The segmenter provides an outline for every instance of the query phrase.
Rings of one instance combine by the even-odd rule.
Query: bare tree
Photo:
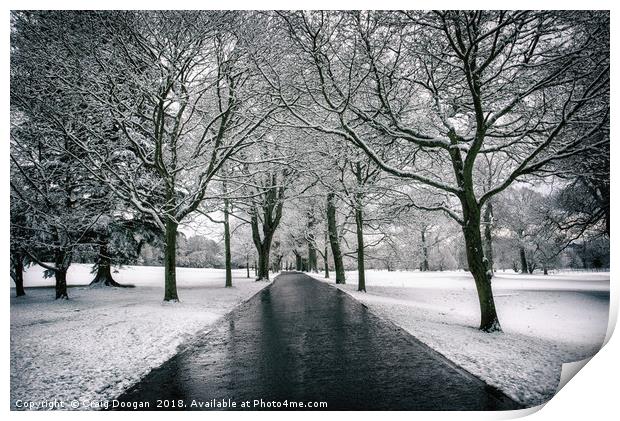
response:
[[[256,199],[253,206],[250,210],[250,215],[253,241],[257,250],[258,258],[258,271],[257,280],[269,280],[269,261],[273,237],[282,217],[282,211],[286,189],[286,181],[287,173],[284,169],[282,172],[270,172],[265,174],[263,178],[256,181]]]
[[[78,160],[84,168],[110,187],[115,196],[151,218],[165,236],[165,301],[177,300],[176,279],[176,242],[179,223],[196,210],[204,199],[210,182],[229,158],[252,142],[257,130],[273,110],[269,103],[258,100],[252,73],[244,57],[245,48],[232,30],[239,16],[216,12],[193,13],[183,12],[102,12],[93,17],[110,42],[89,38],[85,49],[91,52],[92,69],[85,83],[76,84],[69,80],[62,80],[90,105],[89,112],[104,115],[114,137],[110,139],[110,132],[87,123],[77,128],[88,131],[88,139],[76,130],[66,130],[66,135],[83,154]]]
[[[485,263],[480,229],[481,211],[489,199],[522,177],[546,175],[552,164],[570,156],[590,151],[600,145],[584,142],[608,122],[609,63],[606,48],[608,36],[608,13],[579,14],[556,12],[479,12],[406,12],[401,14],[374,12],[331,13],[325,12],[281,13],[300,65],[314,70],[303,72],[303,82],[288,81],[292,88],[271,74],[264,75],[301,126],[338,136],[364,151],[379,167],[390,174],[432,187],[453,199],[433,207],[453,217],[462,226],[469,265],[477,287],[481,314],[480,329],[486,331],[500,330],[491,288],[492,273]],[[487,192],[482,192],[482,183],[474,177],[474,170],[484,155],[499,152],[505,164],[502,179]]]

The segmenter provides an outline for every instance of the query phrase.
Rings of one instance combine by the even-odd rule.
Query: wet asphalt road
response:
[[[275,282],[229,315],[213,330],[199,338],[190,346],[153,371],[141,381],[117,399],[122,402],[150,402],[149,410],[157,409],[157,400],[182,400],[187,410],[193,401],[210,403],[223,399],[238,402],[235,409],[293,409],[289,407],[253,407],[254,400],[273,401],[327,401],[327,410],[492,410],[520,408],[515,402],[467,372],[459,368],[401,329],[371,314],[366,307],[339,290],[299,273],[285,273],[276,278]],[[253,403],[249,408],[239,407],[244,400]]]

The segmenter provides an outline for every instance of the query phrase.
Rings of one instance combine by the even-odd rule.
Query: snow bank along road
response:
[[[471,274],[463,271],[445,272],[392,272],[371,270],[366,273],[367,294],[356,292],[357,272],[346,272],[347,284],[337,286],[366,305],[374,313],[393,322],[458,365],[490,384],[500,389],[513,399],[526,406],[534,406],[548,401],[556,392],[563,363],[577,361],[593,355],[600,349],[606,334],[609,311],[609,272],[555,272],[548,275],[525,275],[507,272],[498,272],[492,281],[499,316],[504,332],[489,334],[478,331],[479,311],[475,287]]]
[[[68,276],[70,300],[55,301],[53,289],[28,287],[53,285],[54,279],[43,279],[41,267],[30,267],[25,275],[26,297],[15,298],[11,292],[10,380],[11,409],[24,409],[25,404],[57,400],[63,402],[80,401],[79,409],[91,409],[90,405],[113,398],[150,371],[170,358],[198,332],[210,329],[214,323],[244,300],[269,284],[245,278],[245,270],[233,271],[233,288],[224,288],[224,270],[177,268],[180,303],[163,303],[163,267],[128,266],[114,274],[116,281],[135,284],[136,288],[92,288],[75,286],[87,284],[92,278],[89,265],[76,264],[71,266]]]
[[[117,399],[131,406],[147,402],[150,409],[190,409],[219,409],[220,403],[227,403],[227,409],[298,409],[312,403],[308,409],[337,410],[341,409],[440,410],[494,410],[519,408],[518,404],[472,375],[451,363],[404,331],[372,314],[361,304],[344,293],[302,274],[286,273],[277,277],[273,284],[231,313],[210,332],[148,375]],[[315,406],[323,401],[327,406]]]

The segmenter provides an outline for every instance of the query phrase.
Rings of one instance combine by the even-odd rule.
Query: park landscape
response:
[[[11,12],[10,242],[11,264],[11,408],[19,410],[73,409],[96,410],[116,401],[120,409],[153,409],[159,399],[175,403],[159,409],[272,409],[510,410],[542,405],[554,396],[563,364],[588,358],[600,349],[607,335],[610,283],[609,12],[588,11],[24,11]],[[274,402],[245,408],[209,406],[210,400]]]

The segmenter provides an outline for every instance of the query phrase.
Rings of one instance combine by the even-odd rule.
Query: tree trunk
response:
[[[355,212],[356,227],[357,241],[357,256],[358,278],[358,291],[366,292],[365,279],[364,256],[363,222],[363,210],[359,199]]]
[[[68,299],[66,276],[67,274],[67,268],[63,268],[61,269],[57,269],[53,272],[55,272],[55,289],[56,299]]]
[[[56,299],[68,299],[67,284],[66,278],[68,269],[70,264],[70,259],[68,254],[62,251],[57,251],[54,256],[55,268],[54,272],[55,276],[55,295]]]
[[[165,292],[164,301],[178,301],[178,298],[176,284],[176,246],[178,223],[168,216],[165,223],[165,254],[164,258],[165,276]]]
[[[487,263],[487,268],[493,272],[494,264],[493,256],[492,233],[492,205],[490,201],[486,204],[484,216],[485,223],[484,230],[484,236],[485,256]]]
[[[327,196],[327,208],[328,230],[329,240],[334,261],[334,269],[336,273],[336,284],[345,284],[345,278],[344,267],[337,229],[336,218],[336,210],[334,202],[335,198],[335,194],[333,192],[329,192]]]
[[[521,267],[521,273],[523,274],[527,274],[528,272],[528,264],[527,262],[525,250],[523,246],[520,246],[519,250]]]
[[[325,231],[324,251],[323,255],[324,265],[325,276],[323,276],[327,279],[329,279],[329,275],[328,254],[328,233],[329,232]]]
[[[468,209],[468,212],[464,215],[466,223],[463,227],[469,269],[474,278],[478,294],[481,316],[479,329],[488,332],[501,331],[501,327],[497,315],[493,295],[491,282],[493,273],[487,269],[483,257],[483,245],[480,230],[480,213],[479,209]]]
[[[91,281],[90,286],[121,286],[118,284],[114,280],[111,273],[111,267],[109,262],[104,263],[102,258],[97,266],[97,270],[95,278]]]
[[[224,198],[224,232],[225,254],[225,272],[226,274],[225,287],[232,287],[232,278],[231,255],[230,235],[229,212],[229,200]],[[226,190],[224,187],[224,192],[226,195]]]
[[[15,256],[14,269],[14,280],[16,287],[16,297],[24,296],[25,294],[23,278],[24,264],[24,260],[22,254],[18,254]]]
[[[260,207],[263,214],[262,223],[262,229],[263,235],[261,240],[260,229],[260,225],[258,215],[258,208],[255,208],[251,216],[252,238],[259,257],[257,280],[269,280],[269,268],[270,250],[272,245],[273,237],[281,219],[283,204],[281,200],[283,197],[283,187],[278,188],[270,188],[267,195],[269,199]],[[272,180],[275,186],[275,175]]]
[[[126,286],[118,283],[113,279],[111,271],[111,259],[108,251],[107,242],[102,242],[99,246],[99,252],[97,264],[97,272],[94,279],[90,282],[90,287],[99,286],[126,287]]]
[[[301,271],[303,270],[303,266],[302,259],[301,255],[300,255],[296,253],[295,256],[295,265],[296,271]]]
[[[318,264],[317,251],[315,247],[315,239],[314,228],[315,224],[314,209],[308,212],[308,219],[307,224],[308,236],[307,240],[308,248],[308,261],[307,268],[309,272],[318,272]]]
[[[423,271],[428,271],[429,269],[428,256],[428,249],[426,241],[426,227],[424,227],[421,231],[422,252],[423,260],[420,268],[422,272]]]
[[[275,273],[278,272],[279,268],[280,261],[279,260],[279,256],[276,255],[274,260],[271,264],[270,269],[270,271]]]
[[[249,278],[250,278],[250,267],[249,258],[249,254],[246,254],[246,270],[247,272],[246,277]]]
[[[313,243],[310,240],[308,243],[308,271],[314,272],[318,272],[317,265],[317,252],[315,248]]]
[[[265,240],[265,244],[262,245],[261,249],[258,254],[259,254],[258,269],[257,281],[265,280],[269,280],[269,258],[271,242],[269,238],[269,241]]]

